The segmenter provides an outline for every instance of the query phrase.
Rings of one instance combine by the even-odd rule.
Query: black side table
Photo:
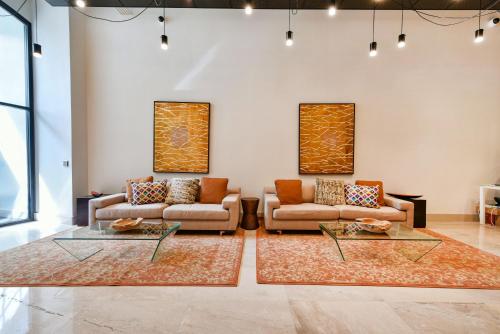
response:
[[[426,226],[426,200],[424,199],[409,199],[408,201],[414,203],[414,227],[417,228],[425,228]]]
[[[253,197],[246,197],[241,199],[243,214],[241,224],[240,223],[241,228],[248,230],[254,230],[258,228],[259,224],[257,215],[257,211],[259,202],[259,198]]]
[[[89,200],[96,198],[90,195],[86,196],[84,196],[76,198],[76,221],[73,223],[79,226],[88,226],[88,204]],[[101,196],[106,196],[106,194],[105,194]]]

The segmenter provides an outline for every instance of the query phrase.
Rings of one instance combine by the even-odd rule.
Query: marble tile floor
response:
[[[238,287],[76,287],[0,288],[0,333],[210,333],[455,333],[500,333],[500,291],[482,290],[372,287],[304,286],[260,285],[255,282],[255,231],[246,231],[245,249]],[[434,223],[429,224],[431,229],[500,255],[500,229],[483,226],[473,223]],[[43,226],[38,222],[0,229],[0,248],[5,249],[62,230],[71,226],[48,224]]]

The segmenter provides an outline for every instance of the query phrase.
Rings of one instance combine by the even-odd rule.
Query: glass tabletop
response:
[[[409,228],[397,222],[392,222],[392,227],[384,233],[374,233],[361,230],[356,231],[353,233],[349,233],[346,230],[349,225],[356,222],[334,222],[328,223],[320,224],[320,229],[324,231],[337,240],[411,240],[434,241],[442,241],[440,239],[419,231],[415,229]]]
[[[141,225],[134,229],[126,231],[117,231],[110,227],[110,223],[102,222],[89,227],[85,227],[67,231],[58,234],[53,240],[161,240],[166,236],[179,229],[181,225],[180,223],[159,223],[155,224],[147,223],[142,223]]]

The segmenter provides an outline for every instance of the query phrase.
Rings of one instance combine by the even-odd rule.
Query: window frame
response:
[[[0,101],[0,105],[15,109],[20,109],[26,111],[26,136],[27,153],[28,207],[28,216],[26,219],[13,221],[0,225],[1,227],[35,220],[36,198],[35,158],[34,123],[34,95],[33,72],[32,41],[32,27],[31,23],[6,3],[0,0],[0,7],[14,17],[24,24],[25,34],[25,74],[27,74],[28,83],[27,90],[27,106],[24,106]]]

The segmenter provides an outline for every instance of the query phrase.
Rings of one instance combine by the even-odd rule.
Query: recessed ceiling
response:
[[[337,1],[337,9],[364,10],[373,9],[375,3],[380,10],[397,10],[401,9],[401,1],[403,1],[406,9],[435,10],[479,10],[479,0],[343,0],[345,1]],[[242,9],[245,4],[245,0],[166,0],[166,7],[171,8],[209,8],[232,9]],[[87,0],[87,7],[164,7],[163,0]],[[291,0],[292,7],[302,9],[327,9],[330,0]],[[288,9],[289,4],[289,0],[252,0],[253,7],[257,9]],[[500,10],[500,0],[482,0],[482,9],[493,9]],[[47,0],[52,6],[68,6],[72,5],[72,0]]]

